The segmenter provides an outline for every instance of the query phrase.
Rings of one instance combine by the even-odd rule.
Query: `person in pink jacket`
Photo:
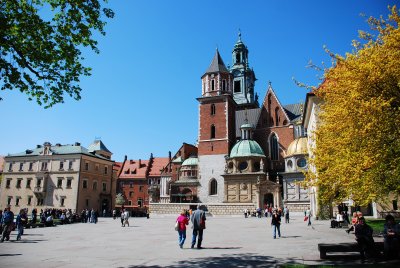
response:
[[[190,224],[189,223],[189,220],[186,215],[186,210],[182,210],[179,217],[178,216],[177,220],[179,227],[178,231],[179,239],[178,241],[179,243],[180,248],[182,248],[186,238],[186,225]]]

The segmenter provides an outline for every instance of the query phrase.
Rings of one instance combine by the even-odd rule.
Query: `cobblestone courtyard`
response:
[[[76,224],[45,228],[26,229],[21,241],[15,241],[16,231],[11,235],[12,242],[5,242],[0,245],[0,267],[140,267],[144,266],[155,267],[258,267],[278,266],[282,264],[361,264],[360,260],[356,258],[338,260],[320,261],[317,243],[336,242],[354,242],[354,235],[349,235],[342,229],[330,229],[328,221],[314,221],[311,227],[307,227],[301,216],[292,217],[290,223],[281,225],[282,238],[273,239],[270,223],[270,218],[218,217],[209,217],[204,235],[203,245],[204,249],[190,249],[191,231],[190,226],[187,232],[187,238],[183,250],[178,247],[177,234],[174,230],[175,216],[153,215],[150,219],[142,218],[130,218],[130,227],[121,227],[119,219],[99,218],[98,224]]]

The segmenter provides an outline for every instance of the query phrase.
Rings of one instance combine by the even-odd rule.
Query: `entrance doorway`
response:
[[[274,197],[272,193],[268,193],[264,195],[264,206],[274,206]]]

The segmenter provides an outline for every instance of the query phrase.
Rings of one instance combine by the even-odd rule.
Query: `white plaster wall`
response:
[[[222,203],[224,199],[224,180],[221,175],[224,173],[225,161],[224,155],[206,155],[204,156],[199,156],[199,161],[198,165],[199,169],[199,179],[200,183],[198,195],[199,198],[202,203]],[[217,190],[218,194],[214,196],[209,196],[209,183],[212,178],[216,179],[218,184]]]

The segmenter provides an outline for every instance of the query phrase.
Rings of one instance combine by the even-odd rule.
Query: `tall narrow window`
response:
[[[215,89],[215,80],[213,80],[215,79],[211,80],[211,90],[214,91]]]
[[[12,171],[13,167],[13,163],[10,162],[9,165],[9,167],[8,171]]]
[[[240,53],[236,53],[236,63],[239,63],[240,61]]]
[[[271,156],[271,160],[278,160],[279,156],[279,149],[278,140],[275,134],[273,134],[270,139],[270,144]]]
[[[215,108],[216,110],[215,104],[211,104],[211,115],[215,115]]]
[[[29,163],[29,171],[32,171],[33,169],[33,163],[31,163],[33,162]]]
[[[20,163],[19,171],[23,171],[23,163]]]
[[[275,126],[278,126],[279,124],[279,107],[276,107],[275,110]]]
[[[29,205],[29,207],[32,203],[32,199],[33,197],[32,196],[28,196],[27,201],[27,205]]]
[[[234,80],[234,92],[236,93],[241,92],[241,82],[240,80],[236,80],[235,82]]]
[[[222,82],[222,91],[226,91],[226,81],[225,78]]]
[[[68,166],[69,170],[71,170],[73,169],[73,162],[71,159],[69,162],[69,168]]]
[[[210,195],[217,195],[217,181],[214,179],[213,178],[210,182]]]
[[[107,184],[108,183],[104,182],[102,184],[102,190],[103,192],[107,191]]]
[[[64,162],[62,159],[59,164],[59,169],[62,170],[64,169]]]
[[[213,139],[215,138],[216,134],[215,126],[213,125],[211,125],[211,129],[210,138]]]

